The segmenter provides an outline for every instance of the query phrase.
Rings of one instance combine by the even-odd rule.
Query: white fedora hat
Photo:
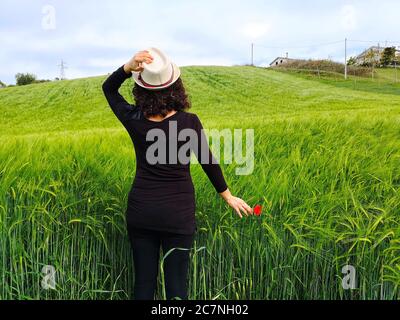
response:
[[[158,90],[166,88],[170,86],[177,81],[180,76],[180,69],[175,63],[171,62],[169,58],[160,50],[156,48],[149,48],[147,50],[153,58],[152,62],[148,64],[146,62],[142,63],[143,71],[139,72],[132,72],[132,76],[135,82],[140,86],[146,89],[151,90]]]

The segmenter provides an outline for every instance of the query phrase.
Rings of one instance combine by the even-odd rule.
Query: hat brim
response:
[[[169,87],[175,83],[179,78],[181,74],[180,69],[175,63],[172,63],[173,68],[174,76],[171,82],[166,85],[162,86],[149,87],[144,85],[139,78],[140,72],[132,72],[132,78],[134,79],[135,83],[144,88],[148,90],[152,90],[153,91],[164,89]]]

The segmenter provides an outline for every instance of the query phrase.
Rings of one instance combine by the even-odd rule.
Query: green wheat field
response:
[[[211,129],[255,129],[255,170],[251,176],[235,176],[235,165],[222,165],[231,192],[243,198],[252,206],[263,205],[263,216],[239,219],[215,192],[199,165],[192,165],[192,174],[196,189],[198,231],[191,255],[189,299],[400,299],[400,85],[386,80],[322,78],[249,67],[184,67],[182,76],[193,104],[191,111],[198,114],[205,127]],[[124,219],[128,192],[134,177],[135,156],[129,136],[112,112],[102,94],[101,86],[106,76],[0,89],[0,299],[131,299],[133,290],[134,272]],[[342,268],[347,265],[355,266],[357,286],[352,291],[342,288]],[[56,271],[56,289],[42,289],[42,267],[53,265]],[[120,91],[131,101],[132,80],[128,80]],[[165,298],[161,270],[157,298]]]

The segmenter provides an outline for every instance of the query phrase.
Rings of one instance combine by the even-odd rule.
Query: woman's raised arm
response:
[[[134,110],[133,106],[126,101],[123,96],[119,93],[119,89],[124,81],[131,76],[133,71],[137,72],[143,70],[142,65],[143,62],[150,63],[152,62],[152,58],[147,51],[142,51],[138,53],[125,64],[112,73],[106,80],[103,84],[102,87],[105,96],[110,106],[114,113],[121,122],[124,123],[133,116],[132,113]]]

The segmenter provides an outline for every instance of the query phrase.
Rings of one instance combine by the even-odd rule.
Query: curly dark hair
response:
[[[191,105],[183,84],[181,78],[177,78],[179,79],[172,85],[166,88],[159,90],[149,90],[140,86],[135,83],[132,93],[135,100],[135,105],[143,112],[146,117],[161,115],[164,117],[172,110],[181,111],[189,109]]]

